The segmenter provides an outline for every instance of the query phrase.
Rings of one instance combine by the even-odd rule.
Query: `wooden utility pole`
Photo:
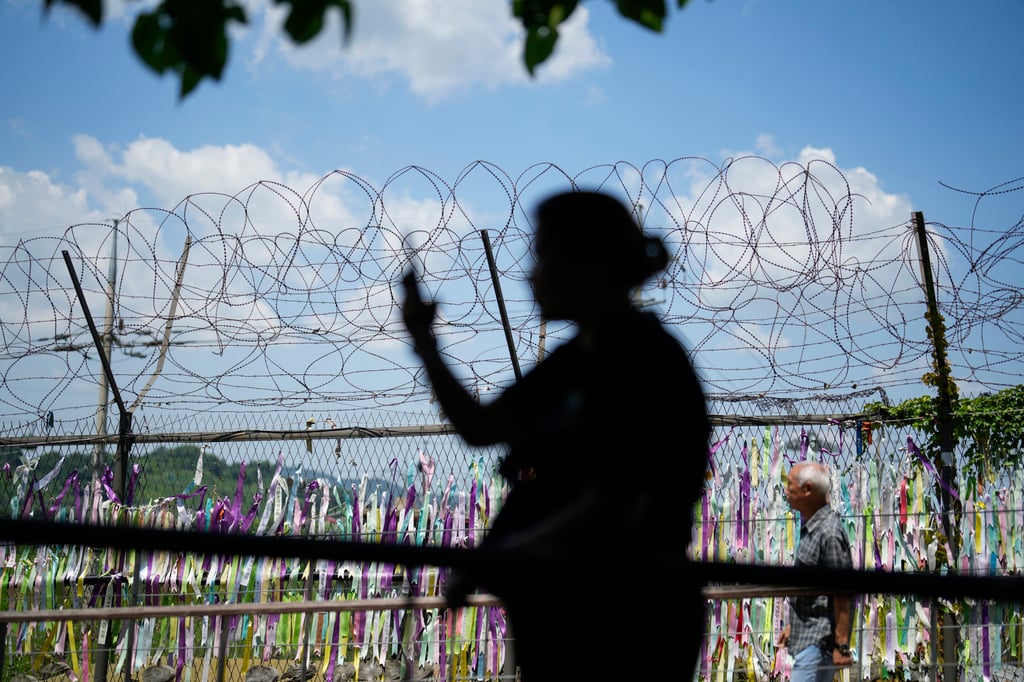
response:
[[[927,308],[925,317],[933,347],[934,369],[934,383],[938,394],[937,415],[940,452],[939,473],[939,497],[942,507],[942,520],[950,554],[948,564],[952,572],[957,572],[959,564],[960,540],[952,493],[956,478],[954,453],[955,443],[953,431],[953,404],[955,391],[946,354],[945,324],[939,311],[923,213],[915,211],[912,216],[918,240]],[[942,676],[935,670],[936,680],[957,681],[957,657],[959,633],[955,623],[956,614],[950,609],[943,608],[942,647],[943,655]]]
[[[99,352],[109,360],[111,354],[114,322],[113,318],[117,276],[117,265],[118,227],[119,221],[116,217],[113,221],[112,240],[106,290],[106,299],[104,323]],[[102,437],[107,435],[107,423],[109,403],[109,387],[107,373],[101,369],[99,376],[99,393],[96,420],[97,435]],[[105,446],[101,438],[94,448],[93,469],[93,486],[99,486],[103,476]],[[115,476],[114,486],[118,486],[119,478]],[[123,495],[123,490],[117,490],[119,495]]]
[[[482,229],[480,233],[483,243],[498,306],[514,373],[517,380],[521,379],[522,375],[509,322],[504,299],[502,293],[496,264],[492,251],[487,229]]]
[[[946,354],[945,324],[938,308],[937,298],[927,241],[923,212],[914,212],[913,217],[921,254],[922,275],[927,301],[926,319],[933,347],[934,369],[934,383],[938,394],[937,417],[941,460],[939,464],[941,487],[940,495],[943,506],[945,531],[954,556],[950,557],[951,564],[955,566],[960,550],[957,528],[953,514],[953,500],[951,492],[955,481],[953,418],[953,405],[955,390],[951,378],[951,373]]]

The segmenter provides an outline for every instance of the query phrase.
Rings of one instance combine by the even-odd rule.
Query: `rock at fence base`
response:
[[[363,661],[359,667],[358,680],[361,682],[375,682],[381,679],[383,671],[383,667],[376,661]]]
[[[401,661],[394,659],[390,659],[385,662],[383,673],[383,679],[387,682],[395,682],[403,679]]]
[[[245,674],[245,682],[276,682],[281,675],[278,670],[270,666],[264,665],[257,665],[250,668]]]
[[[158,665],[142,670],[141,677],[142,682],[169,682],[175,679],[175,670],[169,666],[163,665]]]
[[[332,682],[352,682],[355,677],[355,668],[353,664],[346,661],[337,666],[334,672]]]
[[[280,682],[305,682],[316,677],[316,669],[311,666],[307,668],[303,672],[303,666],[298,663],[292,663],[280,677]]]
[[[50,678],[65,675],[71,670],[70,666],[65,662],[61,660],[54,660],[41,666],[36,673],[39,680],[46,680]]]
[[[38,678],[32,675],[24,674],[19,673],[11,677],[10,682],[40,682]]]

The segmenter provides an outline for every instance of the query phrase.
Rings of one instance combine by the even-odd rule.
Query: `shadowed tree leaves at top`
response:
[[[180,96],[183,100],[205,78],[220,80],[229,55],[231,40],[227,31],[232,22],[243,26],[248,20],[244,7],[232,0],[163,0],[154,9],[140,13],[132,30],[132,45],[137,57],[158,74],[175,72],[180,80]],[[579,0],[513,0],[511,4],[512,15],[519,20],[525,30],[523,53],[524,66],[530,74],[553,54],[559,37],[558,27],[569,18],[579,4]],[[341,41],[343,47],[348,44],[357,18],[356,3],[351,0],[273,0],[275,4],[289,6],[283,29],[292,41],[300,45],[309,42],[322,32],[327,12],[335,8],[340,13],[342,30]],[[662,32],[667,13],[667,0],[614,0],[620,16],[655,32]],[[104,22],[103,0],[43,0],[45,12],[57,4],[76,6],[95,28]],[[689,0],[675,0],[676,7],[682,9]]]

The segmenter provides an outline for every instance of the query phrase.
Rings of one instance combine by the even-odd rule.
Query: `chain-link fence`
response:
[[[215,552],[134,552],[128,548],[6,546],[1,590],[8,612],[59,610],[89,614],[105,608],[174,608],[173,615],[95,620],[30,620],[6,624],[4,678],[16,672],[119,678],[152,668],[185,680],[243,679],[248,672],[336,680],[352,674],[365,679],[418,678],[494,678],[514,675],[513,653],[499,603],[448,610],[443,605],[446,567],[409,567],[378,562],[228,555]],[[6,465],[1,490],[4,515],[106,524],[118,525],[263,535],[301,535],[430,546],[469,547],[477,542],[500,505],[505,488],[494,472],[500,449],[467,449],[436,414],[404,415],[343,424],[309,411],[268,416],[192,416],[170,424],[138,420],[121,487],[115,479],[116,437],[99,448],[90,424],[52,424],[40,434],[16,434],[24,425],[5,428]],[[781,565],[791,562],[799,523],[783,498],[783,476],[791,463],[806,458],[824,461],[833,471],[832,504],[849,530],[856,568],[873,571],[1017,575],[1024,564],[1019,528],[1023,490],[1018,480],[984,481],[965,471],[957,486],[958,514],[948,517],[965,542],[956,549],[945,536],[938,478],[918,449],[920,436],[904,426],[867,424],[861,409],[874,393],[797,400],[760,397],[711,401],[716,425],[710,476],[693,531],[692,555],[696,560]],[[962,599],[932,600],[885,592],[857,596],[853,642],[859,658],[852,674],[863,679],[934,679],[946,657],[954,657],[966,679],[989,679],[1016,671],[1021,661],[1021,604]],[[784,616],[785,598],[777,593],[726,597],[708,585],[709,609],[699,679],[788,679],[788,653],[774,644]],[[617,630],[611,647],[642,640],[642,623],[637,632]],[[211,609],[235,603],[247,610],[222,616]],[[633,598],[624,578],[619,599]]]

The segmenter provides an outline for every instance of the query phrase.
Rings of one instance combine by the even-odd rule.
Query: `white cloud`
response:
[[[58,182],[45,172],[34,170],[24,172],[8,167],[0,166],[0,241],[8,244],[37,235],[59,233],[72,223],[105,219],[104,206],[96,206],[84,188],[65,185]]]
[[[106,150],[94,137],[79,135],[74,138],[76,155],[85,168],[85,175],[108,176],[146,188],[160,205],[173,204],[187,195],[203,192],[222,192],[232,194],[252,183],[262,180],[284,181],[283,173],[265,151],[251,144],[215,146],[209,145],[186,151],[179,150],[168,141],[161,138],[140,137],[122,149]]]
[[[251,8],[253,22],[261,27],[251,57],[258,62],[276,49],[292,67],[347,77],[352,75],[369,80],[382,90],[391,86],[390,76],[407,81],[412,93],[431,103],[449,96],[479,88],[490,89],[503,85],[568,79],[586,70],[604,67],[611,62],[590,32],[589,12],[580,5],[560,30],[560,38],[555,54],[537,70],[536,79],[529,78],[522,60],[523,29],[511,14],[508,4],[475,0],[376,0],[357,5],[351,42],[342,48],[340,16],[330,12],[322,34],[308,44],[296,47],[285,38],[281,28],[286,14],[276,6],[259,13],[259,5]]]
[[[157,0],[104,0],[104,15],[106,20],[117,19],[130,26],[134,23],[135,17],[144,12],[151,11],[159,4]]]
[[[834,165],[836,162],[836,157],[832,149],[826,148],[817,148],[805,146],[798,155],[798,162],[805,165],[811,161],[820,160]]]
[[[776,158],[781,154],[781,150],[778,148],[772,135],[762,133],[758,135],[754,145],[758,153],[770,158]]]

